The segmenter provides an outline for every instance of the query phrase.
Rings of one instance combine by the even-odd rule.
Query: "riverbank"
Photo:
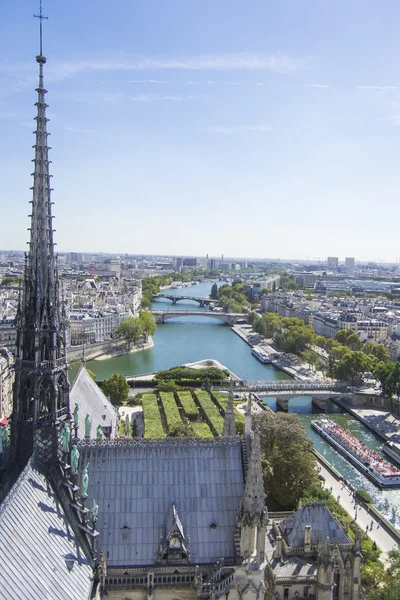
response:
[[[92,360],[99,361],[126,355],[133,354],[152,348],[155,345],[151,335],[146,342],[133,347],[129,351],[127,348],[126,342],[122,340],[108,340],[105,342],[100,342],[93,344],[82,346],[71,347],[67,353],[67,358],[70,363],[81,361],[84,357],[86,361]]]
[[[383,563],[387,563],[387,556],[389,551],[396,548],[400,540],[400,533],[385,518],[378,510],[373,507],[369,508],[355,498],[353,490],[346,485],[342,477],[318,452],[314,451],[319,467],[319,473],[323,480],[324,487],[329,490],[343,508],[354,520],[357,524],[377,546],[383,553],[380,559]]]
[[[230,329],[251,347],[258,346],[264,350],[269,354],[277,355],[277,358],[272,359],[270,364],[274,367],[289,375],[295,379],[301,381],[324,381],[325,379],[322,373],[313,371],[308,368],[307,364],[302,361],[298,356],[284,354],[277,348],[272,339],[267,341],[263,336],[258,334],[252,329],[251,325],[235,325]]]

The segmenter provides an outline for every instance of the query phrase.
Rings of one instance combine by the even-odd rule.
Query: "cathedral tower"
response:
[[[43,73],[46,60],[42,52],[42,13],[40,8],[40,53],[36,58],[39,68],[39,84],[36,90],[38,94],[34,151],[33,192],[29,248],[25,258],[25,269],[22,295],[17,317],[17,340],[16,373],[12,422],[13,438],[13,449],[18,462],[22,468],[34,452],[38,460],[44,465],[48,465],[57,456],[57,425],[69,416],[69,385],[67,377],[67,369],[65,337],[65,311],[60,302],[56,260],[54,253],[51,194],[48,152],[46,107]]]

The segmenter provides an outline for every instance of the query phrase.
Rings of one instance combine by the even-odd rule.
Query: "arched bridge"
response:
[[[153,295],[153,299],[164,298],[172,301],[172,304],[175,305],[178,301],[191,300],[199,303],[201,307],[206,306],[212,304],[218,304],[218,300],[214,300],[209,298],[180,295],[172,295],[161,293]]]
[[[152,311],[156,323],[161,324],[172,318],[191,316],[211,318],[217,319],[229,325],[233,325],[237,323],[237,321],[246,317],[246,315],[241,313],[228,313],[208,311],[192,310],[168,310],[164,311],[160,310]]]

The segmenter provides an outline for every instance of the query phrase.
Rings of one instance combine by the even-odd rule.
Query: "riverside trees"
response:
[[[154,334],[156,330],[156,324],[152,315],[149,311],[141,311],[138,317],[130,317],[126,319],[120,324],[116,330],[116,335],[123,338],[129,346],[138,342],[144,333],[147,342],[148,336]]]
[[[265,489],[282,508],[295,508],[308,489],[317,482],[317,478],[312,443],[307,436],[306,432],[299,422],[295,415],[282,413],[275,414],[269,411],[256,418],[260,426],[260,433]]]

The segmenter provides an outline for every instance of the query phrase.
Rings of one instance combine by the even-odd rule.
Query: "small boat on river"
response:
[[[383,488],[390,487],[400,487],[400,470],[396,467],[387,461],[375,451],[371,449],[345,429],[330,419],[323,418],[311,422],[312,427],[338,451],[343,455],[364,474],[370,478],[374,483]]]
[[[252,354],[261,362],[265,364],[267,364],[271,363],[271,357],[265,350],[258,346],[254,346],[252,349]]]

